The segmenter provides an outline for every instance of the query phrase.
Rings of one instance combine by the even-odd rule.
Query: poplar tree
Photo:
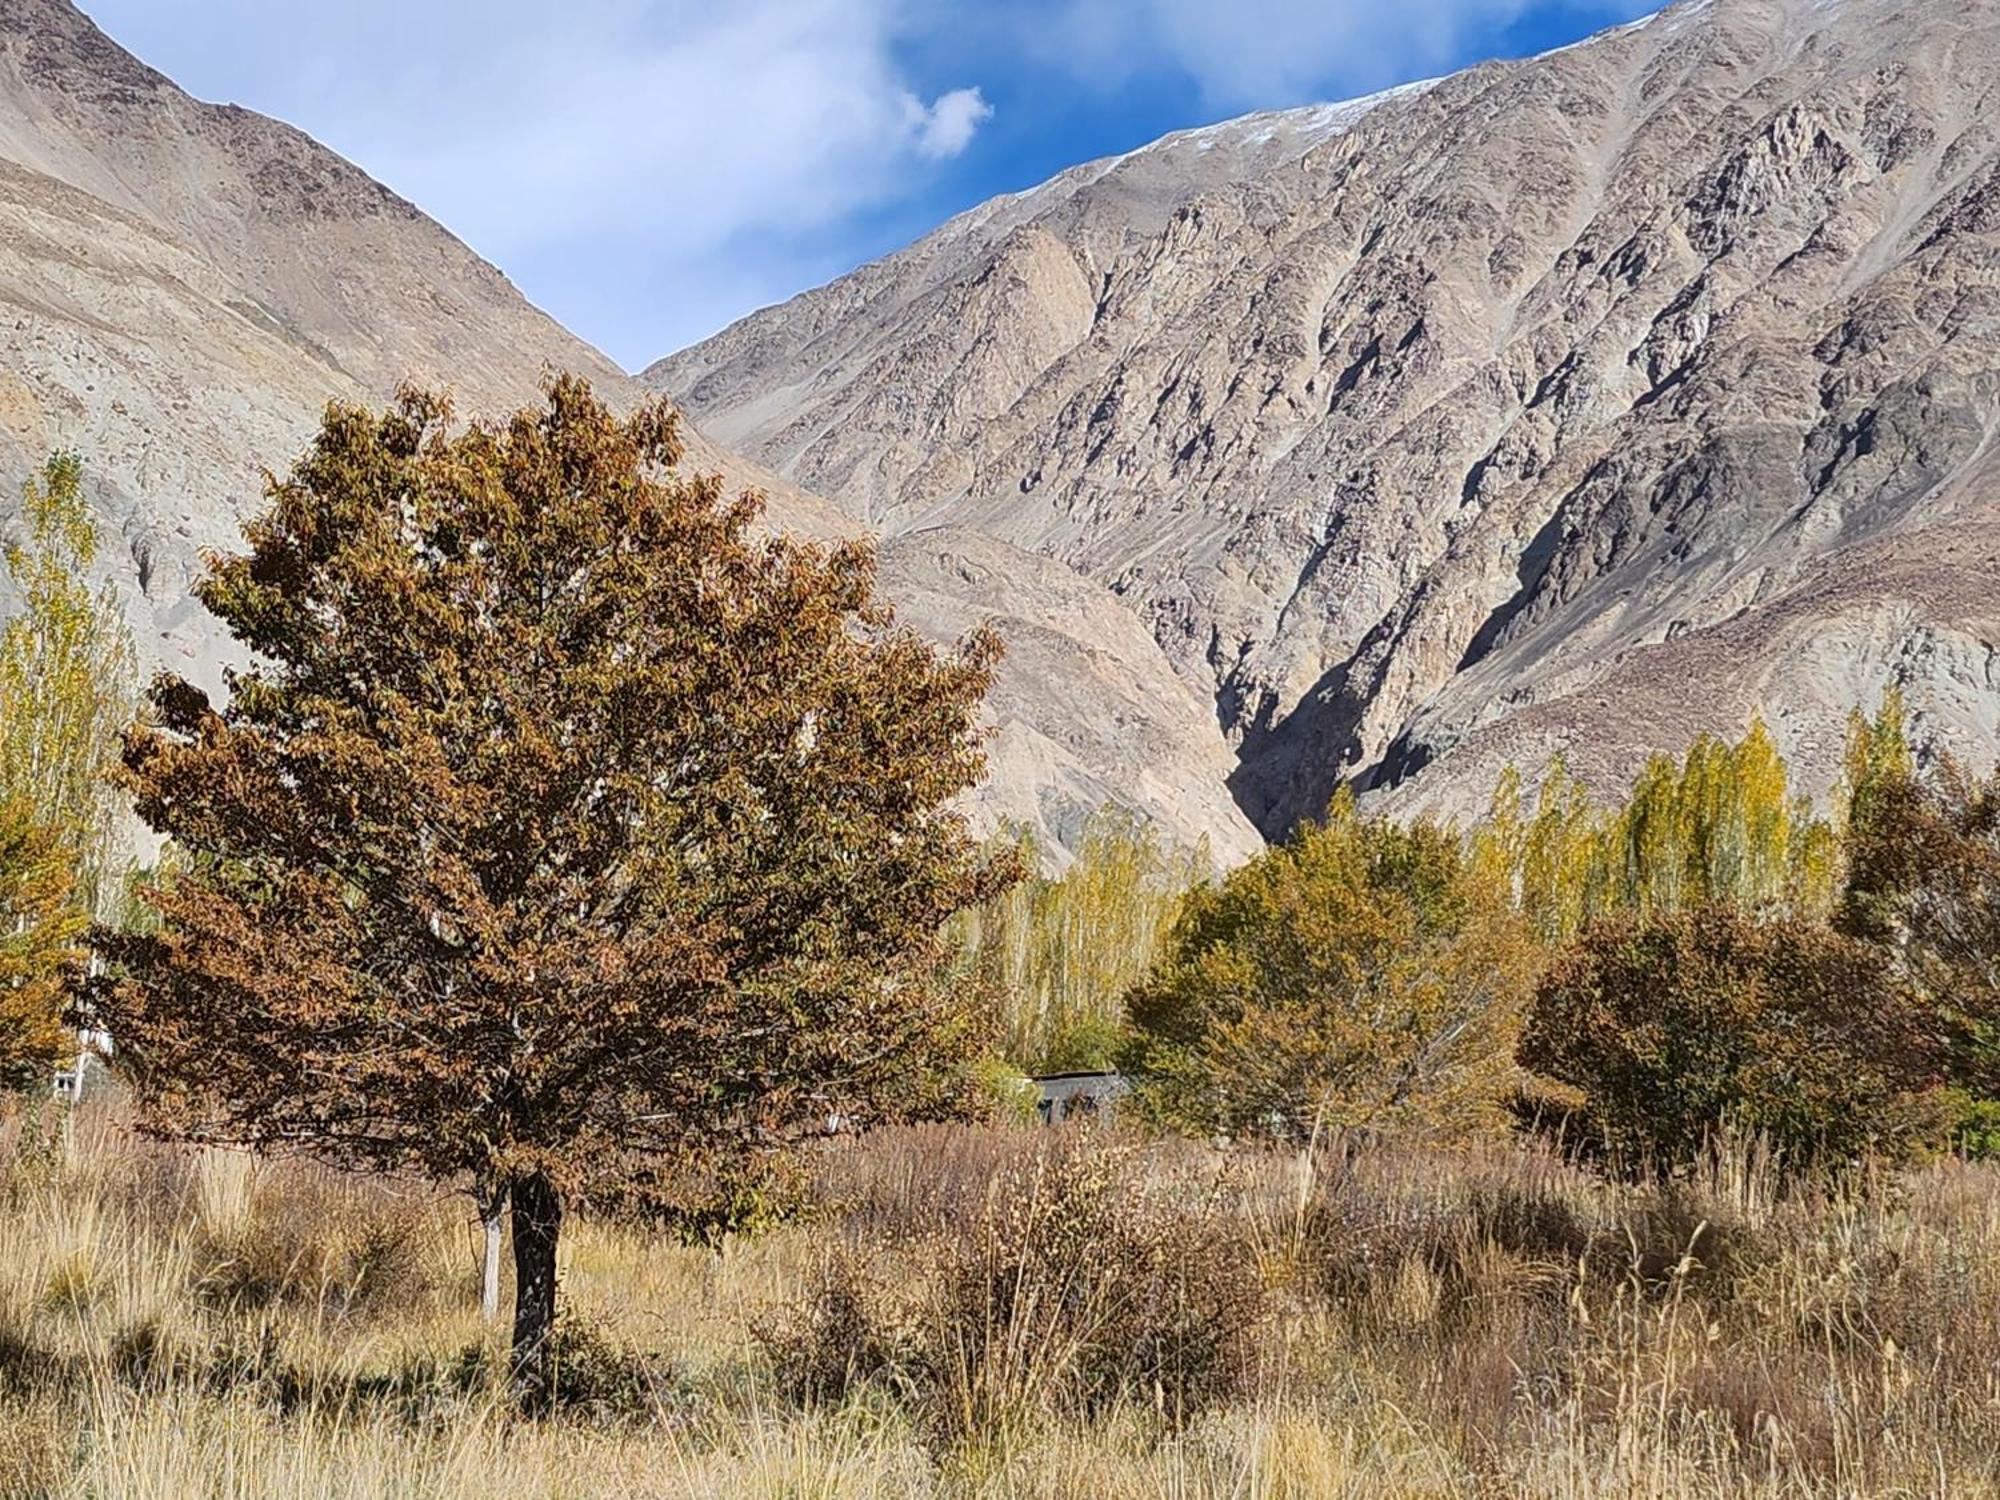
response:
[[[718,478],[684,476],[675,414],[656,403],[621,421],[567,376],[505,426],[457,428],[443,399],[409,391],[383,415],[335,405],[309,451],[248,529],[248,553],[214,560],[199,596],[255,655],[220,710],[188,683],[163,677],[124,746],[124,777],[146,822],[191,852],[187,867],[149,887],[153,930],[101,936],[116,973],[92,989],[93,1013],[121,1045],[149,1126],[178,1138],[294,1149],[340,1163],[503,1187],[509,1200],[516,1284],[511,1379],[524,1409],[550,1400],[558,1238],[566,1211],[597,1194],[642,1204],[669,1196],[679,1173],[827,1128],[949,1109],[953,1064],[978,1042],[964,1012],[934,981],[945,919],[988,894],[1004,872],[983,862],[953,801],[983,769],[976,715],[1000,649],[988,631],[941,655],[875,602],[870,549],[759,538],[755,497],[726,498]]]
[[[1509,767],[1498,783],[1487,821],[1473,836],[1482,858],[1510,867],[1521,906],[1545,941],[1566,940],[1597,918],[1630,912],[1652,917],[1707,906],[1754,914],[1822,919],[1834,905],[1840,874],[1840,835],[1834,823],[1816,815],[1808,798],[1792,791],[1788,768],[1761,718],[1734,745],[1711,735],[1696,739],[1681,760],[1656,754],[1642,769],[1622,805],[1598,808],[1558,757],[1550,766],[1529,817],[1518,772]]]
[[[1175,846],[1136,813],[1107,804],[1087,819],[1072,862],[1059,877],[1032,876],[953,924],[967,981],[984,985],[997,999],[1003,1055],[1033,1072],[1109,1066],[1121,1041],[1126,994],[1141,980],[1164,944],[1186,894],[1213,873],[1213,860],[1205,841],[1191,848]],[[1032,870],[1038,859],[1031,833],[1011,835],[1020,862]]]
[[[106,896],[113,870],[117,797],[106,776],[117,761],[120,732],[132,705],[132,650],[117,601],[109,590],[91,587],[97,535],[83,494],[81,461],[74,454],[56,454],[23,487],[21,517],[24,533],[0,553],[18,606],[0,630],[0,1088],[47,1088],[69,1042],[62,1015],[87,911]]]
[[[0,631],[0,801],[20,802],[33,820],[54,831],[75,854],[75,897],[87,907],[98,904],[112,883],[119,798],[106,775],[118,762],[120,736],[135,699],[133,650],[120,607],[109,586],[93,590],[90,580],[98,541],[83,491],[82,463],[73,453],[53,455],[23,489],[24,539],[6,547],[3,559],[21,606]]]

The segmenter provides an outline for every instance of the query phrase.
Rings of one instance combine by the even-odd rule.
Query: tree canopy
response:
[[[1000,1021],[999,1044],[1007,1060],[1035,1072],[1103,1068],[1112,1063],[1123,1036],[1125,996],[1153,965],[1188,891],[1213,874],[1213,860],[1204,842],[1193,848],[1176,847],[1141,815],[1109,804],[1087,818],[1070,866],[1058,876],[1032,875],[954,922],[963,979],[992,995]],[[1023,866],[1033,870],[1039,859],[1031,833],[1007,832]]]
[[[593,1192],[645,1199],[690,1162],[775,1145],[837,1117],[859,1122],[948,1108],[952,1065],[974,1042],[972,1021],[933,980],[943,922],[1006,876],[980,858],[953,800],[983,769],[976,714],[1001,648],[988,631],[941,655],[874,601],[871,551],[760,537],[755,497],[726,498],[719,478],[684,476],[675,414],[658,404],[619,420],[578,379],[552,381],[545,406],[498,426],[456,427],[443,399],[412,391],[381,415],[339,405],[248,531],[247,554],[216,559],[199,595],[255,655],[220,710],[187,682],[163,677],[124,746],[124,777],[145,820],[192,856],[147,891],[156,927],[102,936],[115,975],[93,989],[93,1014],[126,1052],[151,1126],[185,1138],[296,1148],[341,1162],[501,1184],[511,1191],[516,1271],[515,1380],[524,1403],[546,1398],[557,1234],[564,1205]]]
[[[1321,1130],[1405,1126],[1450,1136],[1501,1124],[1514,1079],[1513,1050],[1537,957],[1505,882],[1472,857],[1458,831],[1423,822],[1407,827],[1361,815],[1343,791],[1325,820],[1189,897],[1158,969],[1131,993],[1129,1008],[1135,1034],[1124,1060],[1140,1082],[1142,1100],[1165,1120],[1204,1132],[1305,1141]]]
[[[1891,954],[1899,974],[1934,1006],[1950,1042],[1950,1081],[1990,1113],[2000,1096],[2000,772],[1978,777],[1946,755],[1920,774],[1903,733],[1900,702],[1872,723],[1856,720],[1851,737],[1848,772],[1856,787],[1849,820],[1849,874],[1835,922],[1843,931],[1879,945]]]
[[[1936,1118],[1919,1097],[1936,1079],[1941,1054],[1929,1013],[1897,979],[1883,950],[1804,919],[1757,919],[1727,906],[1600,918],[1559,955],[1540,984],[1520,1051],[1524,1066],[1584,1092],[1589,1130],[1628,1166],[1666,1170],[1686,1164],[1728,1130],[1762,1136],[1794,1162],[1847,1158],[1868,1150],[1892,1153],[1919,1139]]]

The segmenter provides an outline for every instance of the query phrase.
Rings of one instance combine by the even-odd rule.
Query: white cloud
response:
[[[743,298],[793,290],[771,245],[787,241],[818,267],[825,250],[811,241],[922,186],[932,163],[962,153],[991,110],[976,88],[956,88],[923,105],[894,55],[898,38],[915,17],[903,0],[574,0],[560,7],[537,0],[357,0],[321,7],[266,0],[84,0],[111,35],[203,97],[230,99],[289,120],[357,161],[508,269],[532,296],[629,365],[649,360],[747,310]]]
[[[1267,108],[1371,91],[1385,85],[1462,67],[1471,45],[1534,10],[1550,8],[1543,0],[1179,0],[1050,0],[1052,8],[1035,15],[1023,39],[1043,61],[1065,65],[1080,78],[1119,82],[1156,72],[1175,72],[1193,81],[1208,104],[1223,109]],[[1652,0],[1592,0],[1580,7],[1620,19],[1651,7]]]
[[[927,109],[912,100],[918,122],[917,149],[925,157],[936,161],[956,156],[965,150],[980,125],[992,116],[994,110],[977,87],[957,89],[942,95]]]

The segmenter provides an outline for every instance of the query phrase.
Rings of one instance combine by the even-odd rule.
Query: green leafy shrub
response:
[[[1947,1092],[1946,1104],[1950,1115],[1953,1148],[1975,1161],[2000,1157],[2000,1100],[1971,1096],[1958,1088]]]
[[[1165,1123],[1198,1132],[1302,1141],[1329,1129],[1412,1128],[1457,1137],[1500,1129],[1515,1080],[1512,1051],[1539,956],[1502,871],[1469,853],[1456,831],[1427,823],[1406,827],[1360,815],[1344,794],[1326,820],[1190,897],[1162,964],[1129,998],[1135,1035],[1122,1060],[1138,1084],[1140,1106]]]

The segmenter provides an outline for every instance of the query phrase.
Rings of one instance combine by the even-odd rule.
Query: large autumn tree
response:
[[[934,1107],[971,1027],[933,979],[943,922],[995,882],[952,803],[983,768],[976,716],[1000,648],[986,631],[940,655],[873,600],[871,551],[761,537],[755,498],[728,499],[718,478],[682,476],[675,415],[656,404],[620,421],[579,381],[566,377],[504,427],[456,427],[443,400],[411,391],[387,414],[333,407],[310,450],[248,529],[249,553],[215,560],[199,596],[256,656],[219,709],[187,682],[162,678],[125,747],[125,778],[143,818],[192,857],[149,892],[155,930],[103,937],[116,976],[95,987],[92,1011],[130,1061],[146,1119],[178,1138],[298,1149],[343,1163],[502,1185],[510,1194],[516,1282],[513,1365],[517,1398],[531,1408],[549,1397],[557,1238],[565,1207],[594,1192],[644,1196],[719,1153],[768,1147],[838,1117],[857,1124]]]

